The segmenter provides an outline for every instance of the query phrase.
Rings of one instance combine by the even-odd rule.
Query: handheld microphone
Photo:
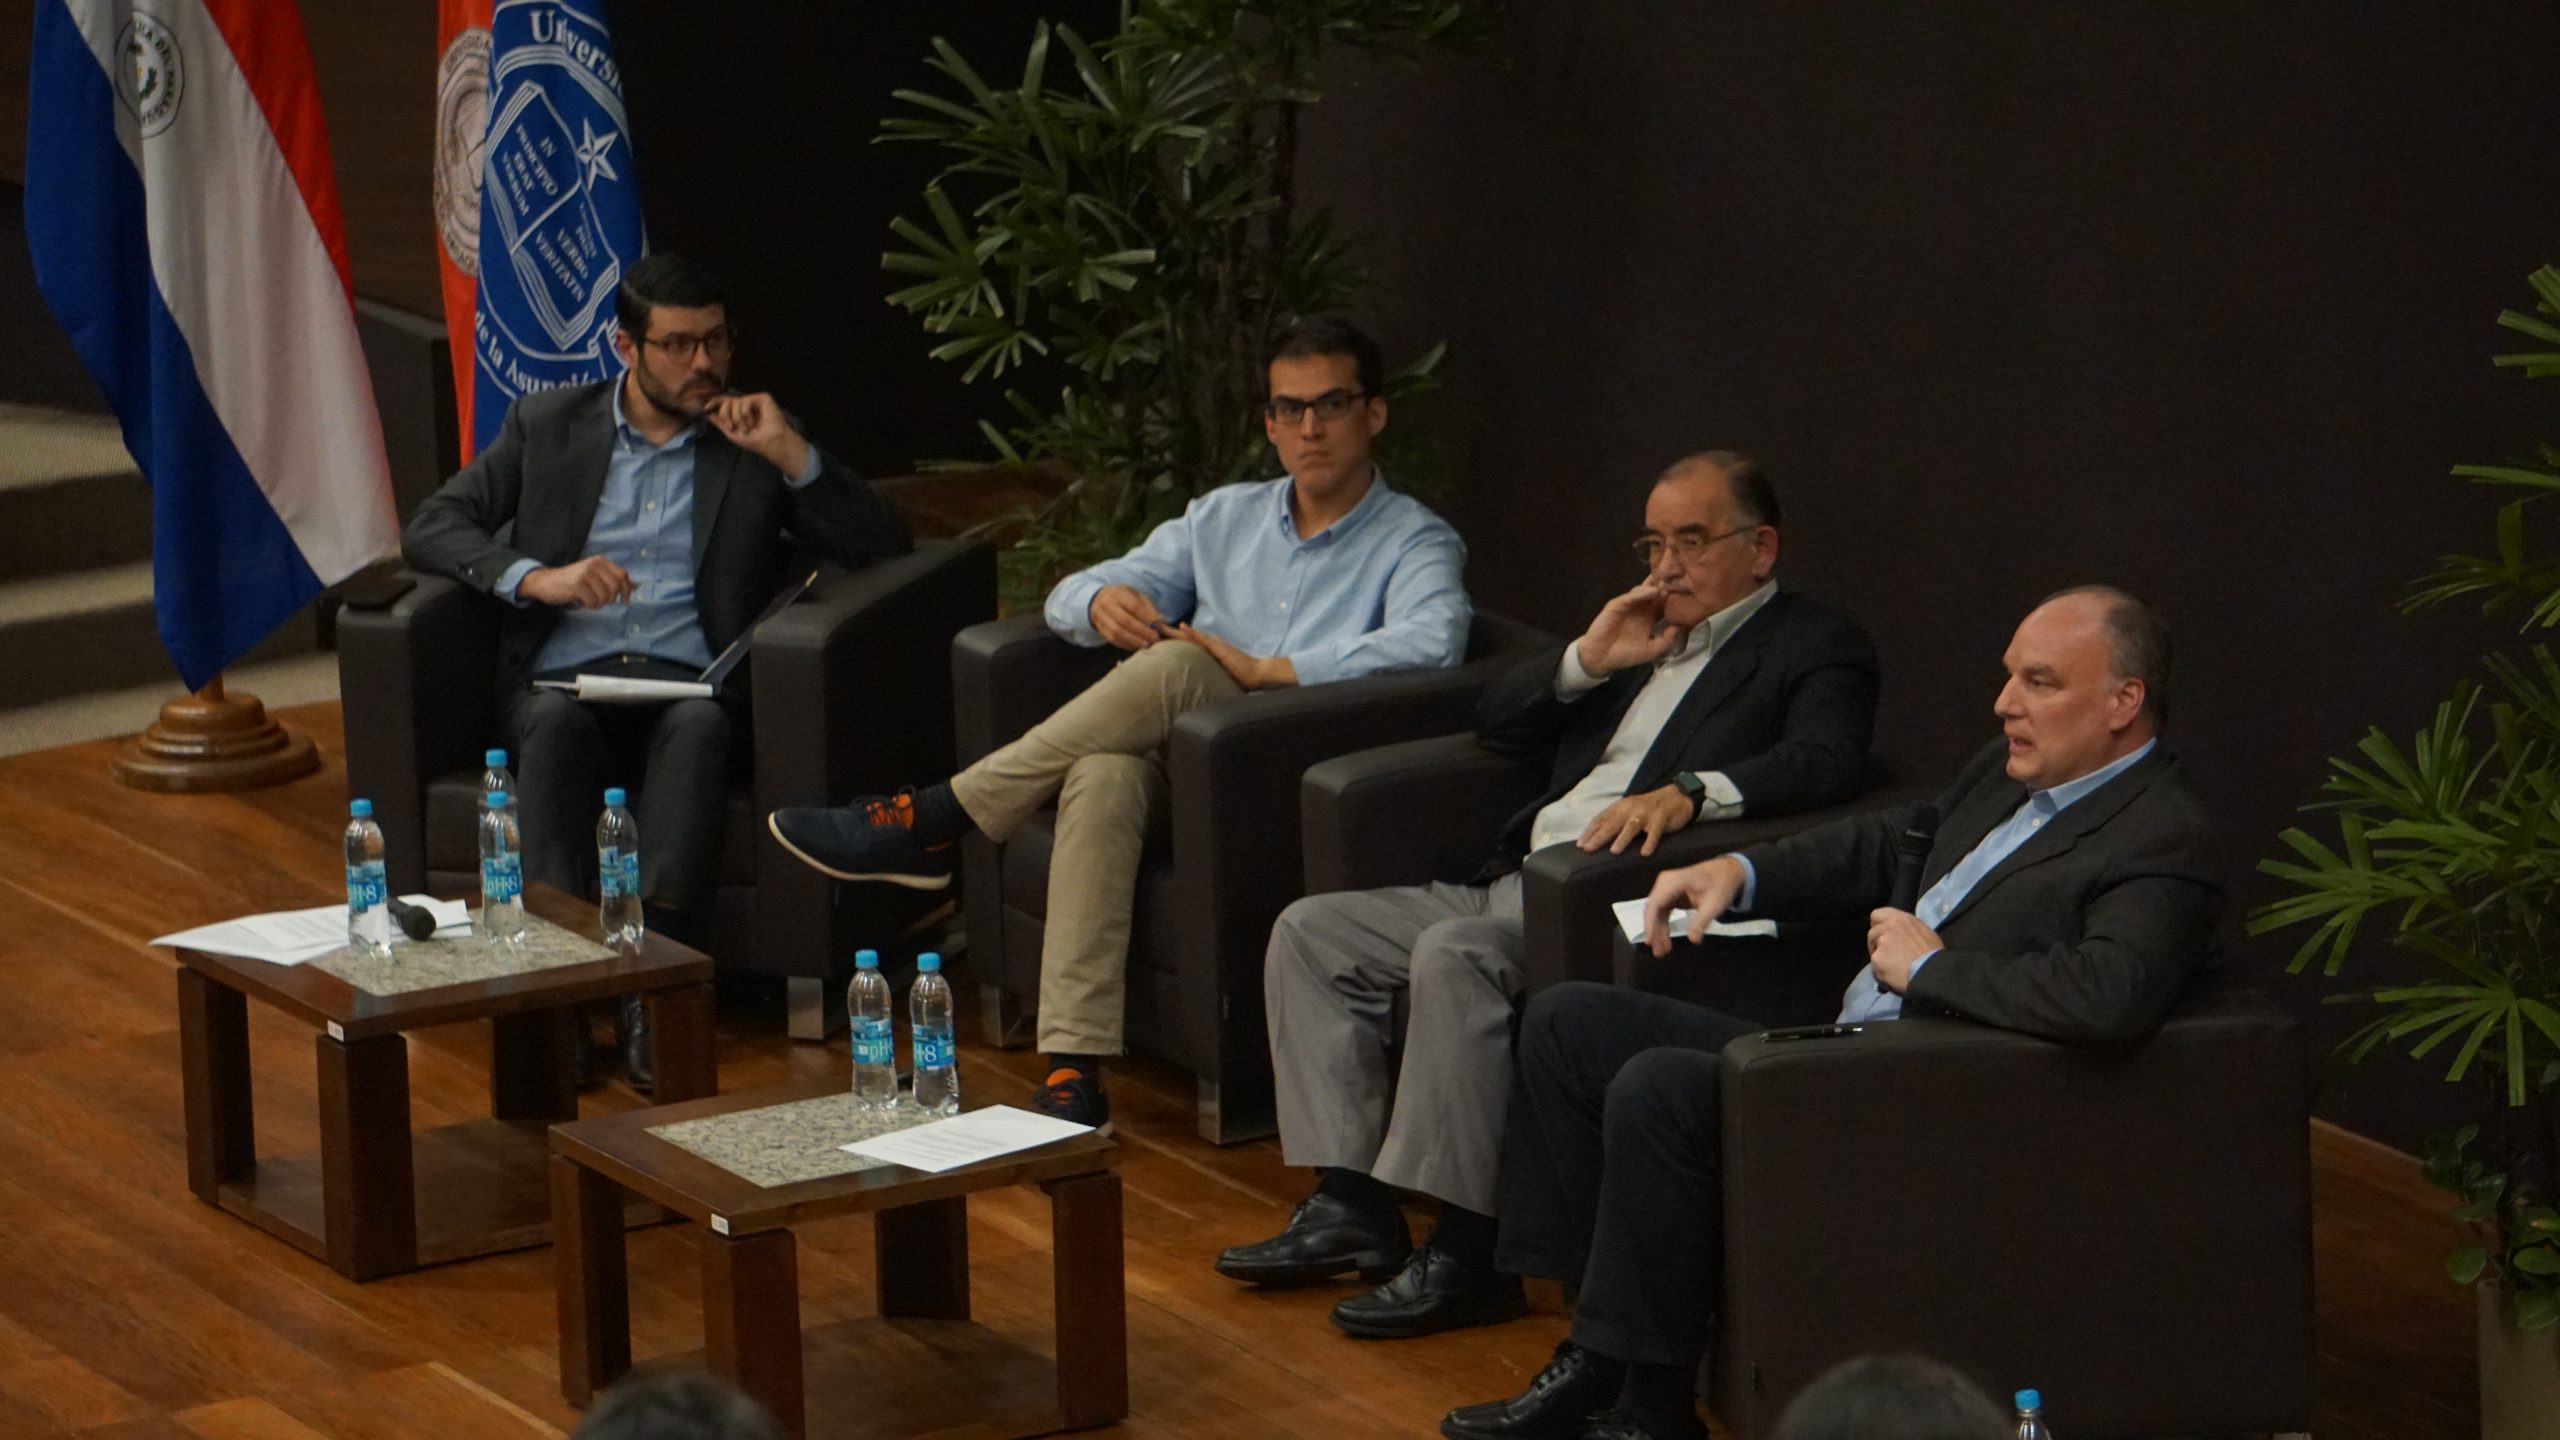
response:
[[[1916,807],[1905,829],[1895,840],[1896,868],[1890,908],[1906,911],[1914,910],[1921,893],[1921,876],[1940,821],[1936,806],[1924,803]]]
[[[424,907],[415,905],[394,896],[387,899],[388,907],[395,922],[406,936],[413,940],[423,941],[432,937],[439,926],[433,913]]]

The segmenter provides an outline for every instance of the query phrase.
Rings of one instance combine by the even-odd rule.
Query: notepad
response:
[[[800,598],[812,585],[820,572],[813,570],[795,584],[786,587],[694,680],[676,680],[580,673],[571,680],[537,680],[533,687],[571,692],[582,702],[617,704],[663,703],[690,698],[713,698],[724,681],[745,656],[750,639],[760,624]]]
[[[1777,934],[1776,922],[1764,919],[1738,922],[1712,921],[1706,927],[1706,936],[1726,938],[1774,938]],[[1645,934],[1644,915],[1645,899],[1637,898],[1613,904],[1612,912],[1630,942],[1642,943]],[[1668,929],[1675,939],[1685,937],[1686,929],[1696,912],[1689,909],[1675,909],[1668,917]]]
[[[343,903],[299,910],[252,915],[159,937],[150,943],[256,960],[282,966],[301,965],[348,944],[348,911]],[[437,900],[424,895],[407,895],[399,898],[429,910],[438,920],[437,939],[470,934],[470,912],[466,902]],[[394,925],[389,936],[394,945],[407,943],[407,937]]]
[[[840,1146],[846,1152],[927,1172],[939,1172],[1088,1133],[1092,1128],[1002,1104]]]

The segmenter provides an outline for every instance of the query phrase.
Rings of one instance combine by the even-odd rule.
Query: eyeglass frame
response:
[[[1736,536],[1750,534],[1767,527],[1765,522],[1753,523],[1702,537],[1689,534],[1685,528],[1668,538],[1648,533],[1630,542],[1630,549],[1649,570],[1658,562],[1660,554],[1667,550],[1679,555],[1683,564],[1693,564],[1704,557],[1712,545]]]
[[[1271,397],[1260,408],[1265,418],[1275,424],[1298,425],[1312,411],[1323,424],[1336,423],[1349,417],[1360,404],[1374,397],[1364,389],[1346,389],[1337,387],[1309,400],[1291,396]],[[1324,408],[1330,403],[1340,405],[1338,413],[1327,415]],[[1280,412],[1284,406],[1295,407],[1297,413],[1288,416]]]
[[[736,328],[725,323],[700,336],[680,331],[665,337],[639,336],[638,343],[643,347],[655,345],[678,363],[689,363],[696,353],[707,353],[716,362],[725,362],[733,356],[738,338]]]

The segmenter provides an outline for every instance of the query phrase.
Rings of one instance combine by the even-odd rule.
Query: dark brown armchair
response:
[[[1136,900],[1127,995],[1127,1032],[1133,1047],[1175,1062],[1197,1077],[1199,1131],[1219,1144],[1255,1137],[1274,1128],[1261,973],[1270,929],[1280,910],[1305,892],[1298,844],[1300,781],[1309,766],[1356,746],[1441,732],[1465,721],[1482,686],[1521,656],[1553,641],[1528,626],[1478,613],[1464,666],[1450,670],[1403,673],[1251,696],[1195,710],[1179,719],[1166,757],[1173,811],[1169,844],[1143,861]],[[1030,821],[1001,846],[975,833],[963,842],[964,905],[989,1040],[1020,1044],[1038,988],[1054,810]],[[1119,658],[1119,651],[1074,647],[1054,637],[1036,613],[976,626],[959,635],[952,658],[963,766],[1012,740],[1084,688]]]
[[[1766,1435],[1790,1398],[1831,1364],[1865,1352],[1918,1349],[1959,1367],[1998,1394],[2037,1386],[2056,1432],[2074,1439],[2309,1431],[2313,1362],[2308,1070],[2297,1024],[2265,994],[2207,983],[2137,1052],[2110,1057],[1948,1019],[1901,1020],[1830,1040],[1739,1040],[1722,1053],[1725,1281],[1708,1398],[1737,1437]]]
[[[828,980],[857,945],[896,935],[938,901],[880,887],[840,887],[787,857],[764,829],[762,816],[779,805],[831,804],[951,768],[951,637],[995,612],[995,556],[984,543],[927,541],[911,554],[852,571],[827,565],[807,596],[757,626],[746,661],[752,708],[752,760],[731,794],[710,948],[722,965],[787,978],[792,994],[792,1033],[805,1039],[822,1037]],[[346,610],[337,623],[350,792],[373,798],[395,890],[472,891],[477,883],[475,815],[484,750],[505,743],[493,689],[497,614],[493,602],[447,579],[418,576],[416,586],[382,610]]]

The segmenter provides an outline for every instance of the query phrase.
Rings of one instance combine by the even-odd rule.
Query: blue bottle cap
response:
[[[867,948],[858,950],[856,956],[856,964],[858,969],[877,969],[879,962],[879,955],[876,950]]]
[[[484,764],[491,768],[504,768],[507,763],[507,752],[503,749],[493,748],[486,751],[484,757]]]
[[[916,962],[917,970],[921,973],[938,973],[941,968],[941,957],[936,952],[925,952],[918,955]]]
[[[370,818],[373,813],[373,806],[371,800],[364,798],[357,798],[350,801],[349,814],[354,818]]]
[[[627,800],[626,791],[620,787],[611,787],[604,791],[604,803],[610,807],[617,807],[625,805]]]
[[[501,808],[508,803],[509,792],[502,790],[490,790],[485,793],[484,803],[487,808],[494,809]]]
[[[2014,1398],[2016,1406],[2020,1411],[2041,1409],[2041,1396],[2039,1390],[2030,1388],[2017,1391]]]

